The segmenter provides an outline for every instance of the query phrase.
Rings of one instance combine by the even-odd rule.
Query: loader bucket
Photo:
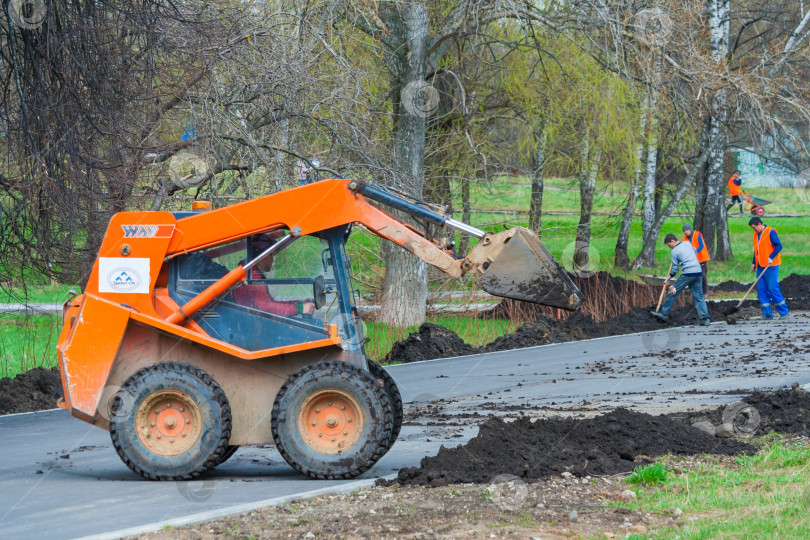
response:
[[[484,236],[462,264],[462,268],[473,272],[480,287],[490,294],[501,297],[532,302],[573,311],[578,309],[583,299],[582,294],[559,264],[544,246],[535,233],[523,227],[516,227],[505,231]]]

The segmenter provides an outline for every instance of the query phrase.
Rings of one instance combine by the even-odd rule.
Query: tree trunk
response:
[[[651,117],[650,121],[651,125],[651,132],[648,144],[645,166],[645,173],[643,190],[642,217],[642,236],[645,240],[650,237],[654,226],[656,216],[655,201],[656,176],[657,164],[657,135],[655,131],[655,120]],[[643,257],[640,253],[634,261],[634,268],[649,267],[655,267],[655,254],[654,250],[644,249],[645,245],[642,249]]]
[[[628,195],[628,200],[624,210],[621,224],[615,250],[614,266],[627,270],[630,263],[628,252],[629,237],[635,210],[637,204],[638,192],[642,171],[642,161],[644,154],[644,145],[641,141],[636,148],[636,164]],[[640,124],[640,132],[644,137],[648,113],[646,106],[642,112]]]
[[[589,252],[590,248],[591,220],[594,191],[601,158],[601,150],[595,149],[595,156],[591,154],[590,144],[586,135],[583,145],[580,179],[580,220],[577,228],[573,261],[573,268],[576,273],[590,272],[590,259]]]
[[[529,228],[536,232],[539,238],[541,234],[542,205],[544,185],[544,167],[546,159],[547,133],[546,127],[542,124],[536,128],[536,145],[534,156],[533,171],[531,181],[531,200],[529,214]]]
[[[695,227],[702,233],[709,252],[714,260],[724,261],[734,257],[731,250],[727,219],[724,203],[725,186],[723,164],[727,139],[724,127],[727,116],[727,97],[724,90],[719,90],[713,98],[709,116],[707,120],[703,143],[705,148],[712,148],[707,165],[703,182],[699,187],[696,202]],[[707,7],[711,56],[714,61],[719,63],[724,62],[728,51],[730,0],[707,0]]]
[[[419,325],[424,322],[427,297],[427,268],[424,262],[393,243],[384,241],[382,245],[386,268],[379,320],[393,326]],[[415,107],[398,106],[394,108],[399,112],[395,128],[395,151],[396,169],[401,175],[403,188],[415,197],[421,198],[424,182],[425,131],[426,119]],[[396,98],[401,98],[408,83],[422,83],[425,79],[427,64],[427,47],[428,25],[427,13],[423,5],[417,2],[412,2],[402,8],[402,30],[405,40],[405,46],[396,60],[399,68],[398,90],[395,94]]]
[[[709,149],[704,148],[701,153],[696,164],[692,168],[689,174],[684,178],[670,201],[655,220],[651,229],[648,237],[644,238],[642,250],[637,259],[655,257],[649,253],[654,252],[659,233],[665,222],[669,217],[694,183],[699,174],[701,173],[709,158],[710,154]]]

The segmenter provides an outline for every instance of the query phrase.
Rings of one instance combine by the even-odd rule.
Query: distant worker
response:
[[[738,203],[740,208],[740,217],[744,216],[742,193],[742,187],[741,189],[742,182],[740,177],[740,173],[738,170],[733,173],[728,182],[728,187],[731,198],[731,202],[726,209],[727,213],[734,205]]]
[[[304,185],[308,183],[307,179],[309,168],[304,160],[299,158],[296,163],[296,174],[298,181],[299,185]]]
[[[756,272],[758,278],[764,271],[765,275],[757,282],[757,293],[761,305],[762,317],[766,319],[773,319],[773,308],[775,308],[780,317],[788,317],[789,311],[785,299],[781,292],[778,280],[779,266],[781,262],[781,255],[782,245],[774,228],[766,226],[759,217],[754,217],[749,220],[749,225],[754,231],[753,241],[754,253],[751,270]]]
[[[703,275],[702,278],[702,285],[704,297],[708,294],[707,269],[707,263],[710,259],[709,253],[704,241],[702,234],[696,230],[694,232],[689,224],[685,224],[683,227],[684,235],[683,242],[690,241],[696,252],[697,259],[700,264]]]
[[[673,292],[669,292],[660,312],[656,311],[650,311],[654,317],[666,322],[669,314],[678,296],[683,289],[689,287],[693,297],[694,304],[699,316],[701,326],[706,326],[711,323],[702,290],[702,274],[701,267],[698,261],[696,252],[691,243],[679,241],[674,234],[667,234],[664,240],[665,244],[671,249],[672,270],[664,282],[664,287],[669,289],[671,280],[681,271],[681,275],[675,283]]]

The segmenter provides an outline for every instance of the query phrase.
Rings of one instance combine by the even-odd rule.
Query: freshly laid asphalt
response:
[[[736,402],[739,396],[727,391],[810,384],[810,315],[799,313],[780,321],[743,321],[733,326],[717,322],[708,327],[688,327],[388,367],[398,384],[406,404],[406,424],[395,446],[376,466],[361,477],[367,480],[393,474],[402,467],[418,465],[423,456],[436,454],[440,445],[453,446],[464,443],[478,431],[472,414],[513,414],[520,410],[536,416],[550,415],[549,409],[599,411],[622,406],[655,413],[704,404]],[[158,483],[141,480],[122,463],[111,446],[108,433],[70,417],[66,411],[56,410],[0,417],[0,536],[7,538],[35,538],[115,537],[251,509],[255,506],[308,496],[319,490],[357,489],[358,481],[312,481],[292,471],[272,446],[243,448],[227,462],[199,481]],[[447,417],[460,420],[440,425],[419,414],[428,404]]]

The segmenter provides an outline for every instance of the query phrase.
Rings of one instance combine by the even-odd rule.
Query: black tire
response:
[[[225,462],[233,456],[240,447],[241,446],[236,445],[232,446],[227,446],[225,453],[222,456],[217,464],[217,466]]]
[[[349,479],[363,473],[376,463],[387,451],[392,429],[393,418],[388,396],[379,382],[368,372],[348,363],[339,361],[327,361],[309,365],[289,377],[276,395],[272,413],[272,434],[276,445],[284,460],[298,471],[315,479]],[[311,416],[320,413],[319,403],[325,403],[322,416]],[[338,403],[344,403],[344,410],[338,410]],[[363,426],[358,427],[361,416]],[[338,448],[342,442],[348,446]],[[335,433],[342,440],[336,441]]]
[[[219,464],[227,451],[232,427],[231,410],[226,396],[214,379],[204,371],[189,364],[177,362],[165,362],[147,366],[128,378],[114,399],[111,409],[110,433],[113,446],[124,463],[142,477],[152,480],[187,480],[194,479]]]
[[[386,451],[390,449],[396,441],[401,430],[403,419],[403,404],[401,396],[395,381],[385,368],[376,362],[369,360],[368,363],[369,371],[373,377],[382,383],[383,388],[387,395],[391,406],[393,419],[392,429]]]

